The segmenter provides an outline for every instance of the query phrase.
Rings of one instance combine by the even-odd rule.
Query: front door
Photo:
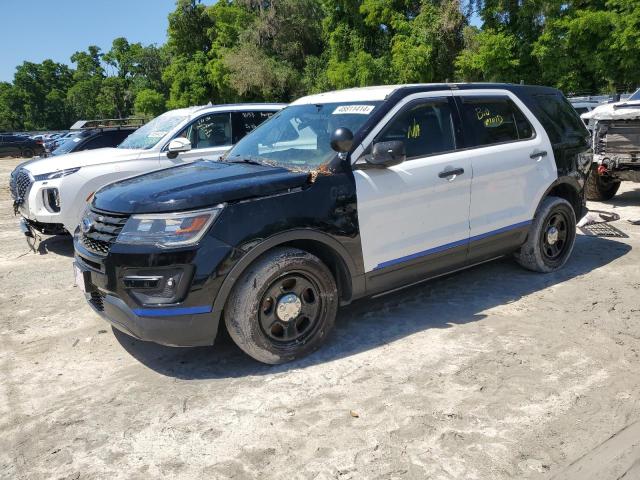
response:
[[[379,129],[372,132],[370,145],[364,145],[368,153],[373,143],[385,141],[401,140],[405,142],[407,158],[402,164],[380,169],[360,169],[364,156],[354,162],[354,174],[357,192],[358,217],[368,290],[373,293],[390,289],[460,266],[465,262],[469,235],[469,213],[472,173],[471,161],[468,153],[456,151],[458,139],[456,110],[450,92],[436,93],[431,92],[408,97],[392,111]]]
[[[166,152],[162,152],[160,158],[161,164],[176,165],[201,159],[214,160],[218,160],[232,145],[232,138],[231,117],[229,112],[223,113],[211,113],[198,118],[188,125],[178,136],[189,139],[192,147],[190,151],[181,153],[174,159],[167,159]]]

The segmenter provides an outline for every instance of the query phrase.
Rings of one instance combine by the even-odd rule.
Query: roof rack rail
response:
[[[119,127],[140,127],[146,123],[146,119],[138,117],[128,117],[130,118],[110,119],[82,120],[77,121],[71,126],[70,130],[76,130],[100,128]]]

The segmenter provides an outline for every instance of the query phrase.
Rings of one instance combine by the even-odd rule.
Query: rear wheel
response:
[[[599,175],[594,167],[588,178],[585,189],[586,191],[586,196],[588,200],[597,201],[604,201],[612,199],[619,189],[621,182],[614,180],[609,175]]]
[[[527,240],[515,256],[518,263],[529,270],[546,273],[552,272],[559,269],[566,263],[572,252],[576,236],[576,219],[574,211],[570,203],[565,199],[550,196],[544,199],[537,211],[530,228]]]
[[[32,149],[28,148],[22,150],[22,157],[25,158],[31,158],[34,156],[34,152]]]
[[[323,262],[308,252],[292,248],[277,248],[265,254],[250,266],[238,280],[227,302],[224,313],[227,329],[234,342],[246,353],[258,361],[270,364],[284,363],[311,353],[321,345],[333,327],[337,311],[338,299],[336,283],[330,271]]]

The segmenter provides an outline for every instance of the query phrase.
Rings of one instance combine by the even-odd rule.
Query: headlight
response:
[[[60,170],[57,171],[34,176],[34,181],[39,181],[50,180],[64,177],[75,173],[80,170],[80,167],[73,168]]]
[[[161,247],[169,247],[193,245],[201,239],[224,206],[221,204],[213,208],[194,211],[174,213],[134,215],[127,220],[117,239],[118,243],[142,245],[155,245]]]

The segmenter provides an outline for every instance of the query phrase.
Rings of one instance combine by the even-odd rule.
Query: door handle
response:
[[[438,174],[439,178],[446,178],[454,176],[462,175],[464,173],[464,169],[462,168],[455,168],[457,169],[445,170],[443,171]]]
[[[547,156],[547,151],[535,151],[530,154],[530,158],[533,159],[540,159],[546,156]]]

